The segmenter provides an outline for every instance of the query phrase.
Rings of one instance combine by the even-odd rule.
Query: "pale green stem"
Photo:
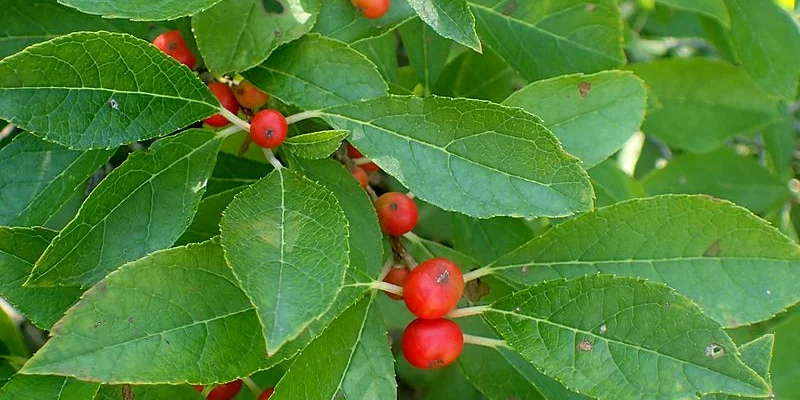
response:
[[[510,348],[506,342],[502,340],[494,339],[466,334],[463,333],[464,343],[476,345],[493,348]]]

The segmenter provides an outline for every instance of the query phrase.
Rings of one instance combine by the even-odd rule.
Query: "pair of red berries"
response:
[[[243,383],[241,379],[236,380],[216,387],[207,395],[207,400],[232,400],[240,391]],[[258,398],[258,400],[268,400],[274,391],[274,387],[270,387],[262,392]],[[195,390],[202,393],[203,389],[203,385],[194,385]]]
[[[403,287],[402,298],[407,308],[418,318],[407,326],[402,337],[402,350],[405,357],[413,366],[423,369],[440,368],[449,365],[459,357],[464,345],[463,333],[458,325],[443,317],[456,307],[463,293],[464,281],[460,270],[456,264],[445,258],[434,258],[425,261],[412,270],[405,267],[396,267],[390,270],[383,281]],[[393,299],[401,299],[399,295],[387,293]]]
[[[351,2],[354,6],[360,10],[365,17],[373,19],[376,19],[381,17],[387,12],[390,5],[390,0],[351,0]]]

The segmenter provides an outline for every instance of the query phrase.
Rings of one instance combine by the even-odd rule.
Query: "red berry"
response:
[[[360,10],[364,16],[368,18],[375,19],[382,17],[387,11],[390,5],[390,0],[351,0],[352,4]]]
[[[268,400],[273,393],[274,391],[274,387],[270,387],[263,392],[261,394],[258,398],[258,400]]]
[[[411,322],[406,328],[402,337],[402,352],[411,365],[423,369],[441,368],[454,362],[460,356],[464,343],[463,335],[459,326],[451,320],[441,318],[432,320],[418,319]]]
[[[162,51],[179,62],[186,65],[191,69],[193,69],[196,63],[196,58],[186,44],[179,31],[177,30],[171,30],[160,35],[153,40],[153,44]]]
[[[241,380],[237,379],[237,380],[221,385],[216,386],[208,395],[207,398],[209,400],[232,400],[239,392],[241,388],[243,383]]]
[[[218,100],[223,107],[232,113],[236,114],[239,110],[239,105],[233,92],[227,85],[219,82],[213,82],[208,85],[208,87]],[[225,117],[220,114],[216,114],[205,119],[204,122],[209,125],[216,127],[220,127],[228,124],[229,122]]]
[[[258,109],[268,102],[270,96],[256,87],[248,81],[243,81],[234,88],[234,93],[237,100],[240,105],[246,108],[253,109]]]
[[[365,158],[363,154],[358,150],[354,147],[348,143],[347,150],[348,156],[353,159]],[[380,169],[377,165],[372,162],[369,162],[364,164],[358,165],[367,172],[374,172]]]
[[[357,166],[355,166],[351,173],[353,176],[359,183],[362,188],[366,188],[367,187],[369,183],[369,179],[367,173],[361,168]]]
[[[418,218],[418,210],[416,205],[413,200],[404,194],[396,192],[388,192],[379,197],[376,201],[375,205],[382,230],[388,234],[396,236],[402,235],[412,230],[416,225]]]
[[[405,282],[410,271],[407,267],[400,265],[394,267],[388,272],[383,281],[389,283],[402,287],[404,286]],[[389,297],[395,300],[399,300],[403,298],[402,296],[387,292],[385,292]]]
[[[405,281],[403,298],[408,309],[419,318],[428,319],[441,318],[454,309],[463,293],[464,285],[463,276],[457,265],[447,258],[432,258],[421,263],[411,271]]]
[[[265,148],[275,148],[282,144],[286,138],[288,133],[288,125],[286,119],[279,111],[272,109],[265,109],[256,113],[251,122],[250,131],[250,135],[253,141],[258,145]]]

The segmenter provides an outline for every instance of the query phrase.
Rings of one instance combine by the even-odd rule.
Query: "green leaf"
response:
[[[710,153],[702,154],[683,154],[670,161],[665,168],[657,170],[646,177],[643,183],[647,192],[653,195],[670,193],[705,194],[732,201],[751,210],[755,213],[762,213],[788,199],[790,193],[786,183],[759,165],[755,158],[736,155],[731,149],[724,147]]]
[[[464,372],[468,380],[490,400],[524,399],[529,400],[589,400],[589,398],[570,391],[558,382],[540,372],[513,350],[499,347],[495,348],[482,346],[466,345],[463,350],[458,360],[458,364]],[[465,333],[485,337],[496,337],[485,323],[476,317],[457,320]]]
[[[604,207],[622,201],[641,197],[645,197],[645,191],[641,183],[628,175],[617,166],[616,161],[612,159],[607,159],[589,170],[590,177],[597,196],[595,203],[597,207]]]
[[[635,64],[630,67],[638,76],[644,79],[664,107],[649,112],[642,128],[646,133],[656,135],[671,145],[694,152],[705,152],[721,146],[727,138],[736,135],[745,135],[760,130],[778,120],[778,100],[760,89],[743,70],[722,61],[697,58],[673,58],[640,64]]]
[[[352,43],[361,39],[379,36],[393,30],[399,25],[415,16],[415,12],[406,0],[392,0],[389,10],[380,19],[372,19],[366,18],[349,1],[341,0],[324,0],[318,19],[313,31],[328,37],[348,43]]]
[[[450,97],[463,97],[488,100],[499,103],[512,94],[514,87],[511,81],[517,73],[507,63],[489,48],[485,48],[483,54],[472,52],[465,52],[454,59],[445,67],[434,89],[434,93]]]
[[[270,356],[274,354],[287,342],[298,336],[304,328],[330,308],[341,287],[348,264],[348,228],[345,216],[337,200],[329,190],[292,171],[277,170],[237,195],[225,211],[220,226],[222,241],[228,262],[257,311]]]
[[[99,15],[108,18],[121,18],[144,21],[155,21],[170,20],[192,15],[210,7],[221,0],[167,0],[154,2],[135,0],[58,0],[63,4],[77,9],[85,13]]]
[[[153,400],[201,400],[205,398],[192,387],[188,386],[152,385],[128,385],[130,392],[133,396],[132,399]],[[116,400],[125,399],[122,385],[102,385],[94,400]],[[246,391],[243,387],[242,393]]]
[[[766,319],[800,301],[795,282],[800,276],[800,248],[770,225],[741,207],[705,196],[670,195],[626,201],[593,211],[556,226],[491,265],[501,278],[519,288],[562,277],[575,277],[597,272],[639,277],[666,284],[697,302],[708,316],[728,327],[744,325]]]
[[[321,159],[330,156],[340,145],[342,140],[347,136],[348,132],[341,130],[326,130],[299,135],[288,138],[283,145],[298,157],[306,159]]]
[[[778,122],[766,128],[762,131],[763,139],[766,150],[769,157],[771,169],[775,171],[780,177],[786,177],[790,170],[789,166],[793,159],[795,140],[795,135],[793,123],[794,119],[786,105],[783,105],[781,111],[781,120]]]
[[[148,24],[138,23],[122,20],[112,20],[88,15],[50,0],[2,0],[0,6],[4,11],[0,18],[0,26],[3,26],[3,31],[0,35],[0,58],[6,57],[19,51],[28,46],[54,38],[58,36],[80,31],[96,31],[127,32],[144,39],[150,32]]]
[[[493,303],[483,316],[509,345],[542,372],[564,383],[567,387],[595,397],[620,399],[663,398],[695,398],[698,394],[725,393],[765,397],[770,393],[768,384],[740,360],[734,343],[716,322],[704,315],[698,306],[665,286],[633,278],[593,275],[566,281],[562,280],[550,281],[507,296]]]
[[[83,291],[72,287],[55,287],[51,288],[23,287],[23,283],[27,280],[36,262],[55,236],[56,232],[42,228],[0,227],[0,295],[24,315],[35,325],[42,329],[47,330],[58,320],[69,307],[77,301]]]
[[[714,19],[726,27],[730,26],[731,19],[725,4],[724,0],[657,0],[655,2],[678,9],[694,12]]]
[[[300,168],[307,177],[325,187],[335,195],[345,214],[349,226],[350,262],[349,269],[358,271],[366,276],[376,278],[383,267],[383,247],[382,236],[374,206],[371,199],[344,167],[336,161],[330,160],[303,161]]]
[[[307,347],[298,357],[278,384],[271,399],[277,400],[286,399],[333,399],[340,390],[346,399],[397,399],[397,394],[393,362],[381,316],[371,294],[365,297],[332,322],[325,332]]]
[[[6,119],[22,128],[52,141],[77,149],[110,148],[123,144],[165,135],[214,113],[220,105],[202,82],[187,68],[146,42],[128,35],[103,32],[79,32],[38,44],[0,61],[0,117]]]
[[[121,265],[155,251],[172,245],[189,225],[201,199],[221,141],[213,133],[202,130],[190,130],[177,135],[162,139],[153,144],[147,152],[134,153],[98,185],[84,202],[76,217],[59,233],[38,261],[26,285],[35,286],[79,286],[87,288]]]
[[[793,100],[797,92],[800,69],[800,24],[776,2],[770,1],[736,0],[725,0],[731,17],[730,32],[732,46],[741,65],[759,85],[768,92],[788,100]]]
[[[320,0],[287,0],[280,5],[284,9],[279,13],[265,9],[262,0],[224,0],[209,9],[192,16],[192,28],[199,48],[207,67],[212,71],[219,74],[248,70],[264,61],[274,49],[282,44],[295,40],[310,31],[316,20],[320,7]]]
[[[220,193],[235,188],[249,185],[254,183],[265,176],[272,171],[272,167],[268,164],[255,161],[223,152],[218,152],[217,159],[207,185],[206,196]],[[263,160],[263,153],[261,157]]]
[[[81,299],[52,330],[52,338],[24,366],[22,372],[28,374],[55,374],[111,383],[145,382],[151,384],[204,384],[229,381],[256,371],[265,363],[266,350],[254,308],[239,286],[224,259],[219,240],[159,251],[121,267],[84,294]]]
[[[617,71],[607,71],[590,75],[579,74],[563,76],[533,83],[514,93],[502,103],[506,105],[520,107],[543,119],[545,124],[560,140],[566,151],[582,160],[586,169],[596,165],[617,151],[640,127],[645,115],[647,98],[644,82],[629,72]]]
[[[455,250],[473,256],[481,265],[485,265],[504,255],[527,242],[534,236],[534,230],[522,219],[503,217],[497,217],[489,219],[477,219],[457,214],[453,216],[455,225],[454,227],[453,246]]]
[[[454,210],[476,217],[507,216],[561,216],[592,209],[592,191],[585,172],[578,161],[565,153],[558,142],[536,117],[524,111],[481,101],[432,97],[424,99],[415,97],[392,96],[326,109],[323,113],[334,127],[352,132],[349,139],[360,151],[422,199],[445,210]]]
[[[100,385],[99,383],[89,382],[83,382],[69,377],[47,376],[30,376],[17,374],[9,380],[9,382],[0,389],[0,400],[40,400],[44,399],[61,400],[82,400],[93,399]]]
[[[383,265],[383,249],[382,236],[372,202],[364,191],[344,168],[333,159],[313,161],[304,160],[299,166],[308,178],[324,186],[336,196],[346,216],[350,232],[348,239],[350,245],[349,264],[345,281],[346,285],[369,283],[373,278],[377,276]],[[368,290],[366,285],[343,287],[339,292],[331,308],[307,326],[297,338],[287,343],[269,360],[272,364],[293,356],[320,335],[330,322],[352,305]]]
[[[465,0],[408,0],[410,4],[421,19],[441,36],[452,40],[481,53],[481,44],[475,29],[475,18],[469,8]]]
[[[245,189],[245,186],[239,186],[204,198],[199,204],[197,210],[191,223],[176,242],[175,245],[184,245],[190,243],[198,243],[212,238],[219,235],[219,224],[221,220],[223,212],[238,193]]]
[[[414,68],[418,81],[424,86],[426,94],[430,94],[442,71],[448,59],[452,42],[436,34],[433,29],[426,25],[419,19],[415,18],[401,25],[398,30],[410,62]]]
[[[317,35],[308,35],[279,49],[264,63],[242,74],[252,83],[283,102],[307,109],[314,109],[346,103],[358,100],[385,96],[387,92],[386,85],[376,68],[366,57],[342,43]]]
[[[478,33],[485,43],[530,81],[538,80],[576,72],[595,72],[620,66],[626,62],[622,44],[622,27],[619,7],[616,0],[567,0],[555,2],[527,2],[496,0],[469,0],[477,21]]]
[[[351,44],[351,47],[359,52],[369,59],[378,69],[385,81],[392,82],[396,80],[397,76],[398,63],[397,56],[397,38],[394,31],[391,31],[377,37],[360,40]]]
[[[30,353],[27,348],[21,335],[20,329],[8,314],[5,309],[0,309],[0,357],[7,359],[10,357],[21,357],[25,358],[30,356]]]
[[[0,149],[0,164],[14,168],[0,168],[0,199],[3,204],[0,214],[0,225],[10,225],[39,226],[45,224],[83,185],[114,153],[108,150],[80,151],[71,150],[49,142],[44,141],[29,134],[21,134],[8,145]]]
[[[769,371],[772,358],[772,354],[775,338],[775,334],[767,334],[747,343],[739,348],[742,361],[761,376],[767,382],[771,384],[769,376]],[[753,399],[744,397],[720,394],[713,394],[702,398],[705,400],[725,400],[748,399]]]

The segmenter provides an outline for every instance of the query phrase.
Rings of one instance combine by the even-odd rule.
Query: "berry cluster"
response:
[[[251,140],[261,147],[268,148],[275,148],[281,145],[288,135],[288,125],[286,119],[279,111],[272,109],[265,109],[258,111],[269,101],[269,95],[256,87],[251,82],[243,81],[232,88],[228,85],[217,81],[208,84],[208,88],[226,110],[233,114],[238,114],[242,107],[255,113],[252,118],[250,128]],[[196,58],[186,44],[179,31],[173,30],[162,34],[155,38],[153,44],[165,53],[193,70],[196,63]],[[203,122],[212,127],[222,127],[231,122],[224,116],[219,113],[207,118]]]
[[[206,400],[231,400],[235,398],[240,391],[243,384],[242,380],[238,379],[234,381],[214,387],[207,395]],[[257,400],[268,400],[274,391],[274,387],[270,387],[262,392],[259,396]],[[197,392],[202,393],[204,389],[202,385],[195,385],[194,387]]]
[[[396,300],[403,300],[406,306],[417,318],[406,327],[402,339],[402,350],[405,357],[413,366],[424,369],[439,368],[452,364],[459,356],[464,344],[464,337],[459,325],[444,317],[457,306],[464,289],[464,281],[461,271],[455,263],[445,258],[432,258],[421,263],[412,270],[403,265],[396,265],[390,269],[384,278],[385,282],[402,288],[402,296],[396,293],[386,292],[389,297]],[[397,192],[388,192],[377,198],[374,203],[381,228],[389,236],[401,236],[413,230],[417,224],[418,212],[416,204],[408,195]],[[368,184],[366,173],[363,168],[355,167],[352,172],[353,176],[366,188]],[[363,161],[364,157],[355,147],[348,146],[348,156]],[[366,159],[361,165],[378,167]]]

